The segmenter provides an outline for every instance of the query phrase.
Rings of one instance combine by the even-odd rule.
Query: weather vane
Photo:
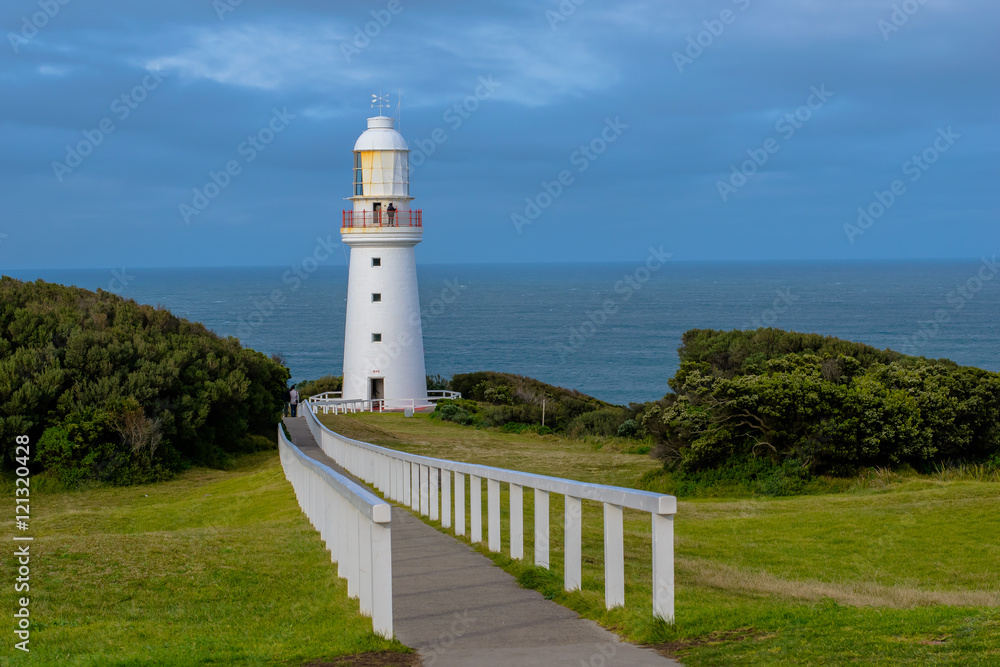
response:
[[[382,96],[381,89],[378,94],[372,94],[371,108],[375,108],[377,106],[379,109],[379,114],[381,115],[383,107],[389,108],[389,98],[388,94]]]

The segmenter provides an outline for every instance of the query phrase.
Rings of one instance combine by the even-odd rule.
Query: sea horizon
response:
[[[995,316],[1000,310],[1000,279],[994,279],[989,258],[908,260],[670,260],[649,271],[645,262],[471,263],[417,264],[427,374],[445,376],[483,370],[515,373],[579,391],[616,404],[654,400],[669,392],[667,381],[678,368],[677,351],[683,332],[693,328],[744,329],[766,326],[836,337],[931,358],[948,358],[958,363],[1000,372],[1000,354]],[[329,262],[306,270],[295,265],[92,269],[20,269],[1,272],[21,280],[41,279],[92,289],[101,288],[142,303],[169,308],[175,315],[199,322],[221,336],[237,336],[244,345],[268,354],[280,354],[290,367],[294,381],[341,374],[348,265]],[[963,297],[958,290],[979,288]]]

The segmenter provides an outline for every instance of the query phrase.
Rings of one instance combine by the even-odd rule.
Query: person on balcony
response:
[[[388,220],[388,226],[395,226],[394,220],[396,211],[396,209],[392,203],[390,203],[387,208]]]

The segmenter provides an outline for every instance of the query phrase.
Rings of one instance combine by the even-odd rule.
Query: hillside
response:
[[[138,304],[101,290],[94,292],[40,281],[26,283],[7,277],[0,278],[0,440],[13,443],[15,436],[26,434],[38,447],[37,463],[70,485],[91,479],[121,484],[164,477],[193,464],[221,465],[234,453],[272,447],[273,434],[282,410],[288,369],[257,351],[243,348],[236,338],[221,338],[201,325],[177,317],[164,309]],[[12,448],[3,449],[2,468],[11,468]]]

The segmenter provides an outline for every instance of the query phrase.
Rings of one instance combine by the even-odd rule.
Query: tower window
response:
[[[361,154],[356,152],[355,157],[354,184],[355,194],[357,196],[363,196],[363,175]]]
[[[380,333],[373,333],[372,336],[372,342],[377,343],[383,342],[382,341],[382,334]]]
[[[372,260],[372,266],[375,267],[380,267],[381,265],[381,258],[379,257],[373,257]]]
[[[381,293],[372,293],[372,302],[377,303],[378,303],[382,301],[382,297]]]

